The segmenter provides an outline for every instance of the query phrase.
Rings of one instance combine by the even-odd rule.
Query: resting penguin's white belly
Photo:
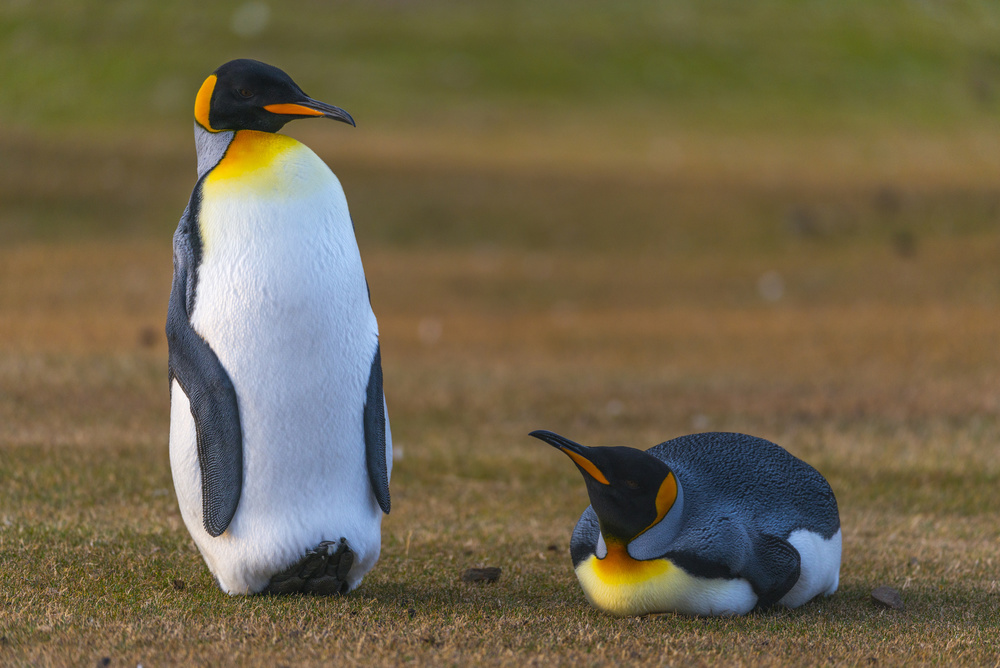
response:
[[[824,539],[818,534],[805,529],[799,529],[791,533],[787,540],[800,554],[800,577],[791,590],[778,603],[792,609],[799,606],[819,595],[831,595],[837,590],[839,583],[839,575],[842,547],[842,535],[840,529],[828,539]]]
[[[233,381],[238,399],[243,436],[244,482],[238,509],[226,533],[213,539],[203,528],[201,490],[194,425],[186,396],[175,381],[172,388],[170,447],[171,466],[183,519],[221,587],[230,594],[256,591],[322,541],[347,537],[356,557],[348,579],[352,589],[379,558],[381,513],[370,487],[365,460],[363,405],[378,333],[345,200],[338,180],[311,150],[284,136],[240,132],[223,161],[205,180],[199,218],[203,247],[191,325],[210,344]],[[237,146],[241,136],[262,145]],[[245,153],[249,147],[268,154]],[[243,161],[227,164],[230,155]]]

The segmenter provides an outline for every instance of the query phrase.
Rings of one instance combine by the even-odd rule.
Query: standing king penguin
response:
[[[592,505],[585,509],[572,534],[570,550],[575,572],[590,603],[617,616],[669,612],[699,615],[737,615],[778,604],[794,609],[820,594],[832,595],[838,587],[841,556],[841,533],[837,503],[829,484],[817,471],[772,442],[738,433],[703,433],[670,440],[645,451],[626,447],[588,448],[549,431],[539,430],[530,434],[568,454],[583,475]]]
[[[309,98],[284,71],[257,61],[242,59],[223,64],[201,85],[194,107],[198,179],[173,239],[174,272],[167,319],[171,397],[170,462],[182,518],[221,589],[230,594],[311,592],[330,595],[352,590],[379,559],[381,516],[390,510],[391,439],[383,391],[378,330],[347,203],[339,180],[316,154],[294,139],[276,133],[290,120],[323,117],[355,125],[347,111]]]

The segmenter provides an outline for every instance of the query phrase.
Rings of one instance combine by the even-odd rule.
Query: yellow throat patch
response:
[[[625,545],[615,542],[608,542],[608,554],[602,560],[592,555],[576,567],[576,574],[588,599],[595,607],[619,615],[635,615],[666,610],[664,604],[673,597],[682,595],[684,590],[692,585],[694,578],[666,559],[642,561],[633,559],[628,553]]]
[[[297,140],[282,134],[245,130],[241,130],[236,133],[223,158],[210,173],[208,180],[216,183],[230,179],[267,178],[266,173],[278,166],[276,162],[288,152],[302,146]]]

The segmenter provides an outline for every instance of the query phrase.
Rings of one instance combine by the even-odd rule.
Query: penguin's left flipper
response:
[[[801,570],[801,559],[797,550],[786,540],[771,534],[761,533],[753,537],[754,560],[745,568],[745,576],[753,587],[758,597],[757,608],[763,608],[773,606],[793,588],[799,578]]]
[[[370,483],[376,499],[382,511],[388,515],[391,506],[386,448],[386,422],[380,350],[380,345],[377,343],[372,363],[366,393],[366,399],[364,409],[364,431],[366,450],[366,463]]]
[[[758,598],[756,607],[769,607],[779,600],[796,584],[800,571],[800,558],[798,552],[788,541],[769,534],[746,530],[746,526],[727,517],[722,517],[705,524],[700,530],[689,529],[684,537],[675,541],[670,552],[665,555],[671,561],[693,575],[711,579],[728,579],[741,578],[748,581]]]
[[[349,587],[347,577],[354,561],[354,553],[343,536],[339,542],[323,541],[316,548],[309,550],[303,558],[288,568],[272,577],[268,585],[259,593],[266,594],[283,594],[304,593],[320,595],[333,595],[346,593]]]
[[[221,535],[228,527],[236,511],[241,496],[243,471],[242,435],[236,392],[231,380],[216,354],[209,345],[193,328],[190,321],[190,310],[193,306],[197,274],[199,240],[196,221],[191,213],[192,201],[181,220],[174,237],[174,272],[166,326],[169,349],[169,378],[177,381],[188,398],[195,425],[202,489],[203,523],[206,530],[213,537]]]

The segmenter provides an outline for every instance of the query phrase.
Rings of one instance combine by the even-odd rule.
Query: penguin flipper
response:
[[[668,552],[663,556],[692,575],[710,579],[734,579],[748,577],[743,573],[754,557],[752,538],[743,526],[727,517],[716,517],[696,528],[690,527],[673,541]],[[757,590],[756,584],[751,581],[752,587]]]
[[[776,603],[795,585],[800,573],[800,558],[798,552],[788,541],[773,535],[749,531],[742,525],[729,518],[719,518],[699,531],[689,531],[684,538],[677,540],[665,557],[691,574],[709,579],[745,579],[751,586],[758,598],[757,607],[767,607]]]
[[[188,398],[195,425],[202,489],[203,523],[207,532],[214,537],[221,535],[228,527],[236,511],[242,491],[243,467],[242,438],[238,405],[235,389],[229,376],[212,348],[191,326],[189,311],[193,307],[200,247],[196,222],[192,213],[196,194],[181,220],[174,237],[174,271],[166,327],[169,350],[169,378],[177,381]]]
[[[571,560],[575,569],[582,562],[597,552],[597,548],[600,537],[600,527],[598,518],[592,506],[587,506],[574,528],[571,538],[570,547]],[[599,557],[604,557],[602,553]]]
[[[386,448],[386,422],[380,350],[381,345],[377,344],[371,367],[366,393],[366,399],[364,407],[364,429],[367,471],[373,492],[382,511],[388,515],[391,506]]]
[[[751,584],[758,596],[757,607],[763,608],[773,606],[793,588],[799,578],[801,570],[801,559],[798,551],[786,540],[770,534],[761,534],[754,538],[753,552],[755,556],[751,567],[747,567],[745,576]]]

